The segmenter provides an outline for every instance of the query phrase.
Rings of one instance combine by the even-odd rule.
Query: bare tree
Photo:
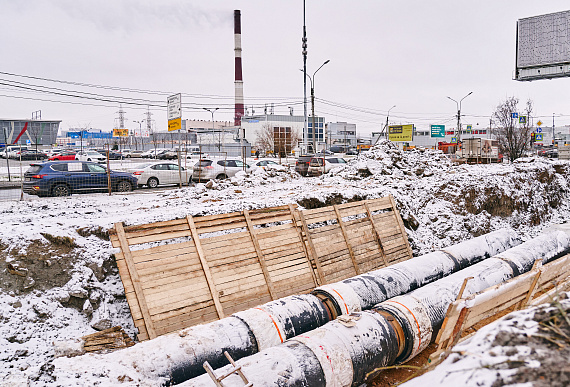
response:
[[[533,104],[531,100],[527,101],[523,111],[518,111],[517,106],[520,100],[515,97],[508,98],[498,106],[493,114],[494,121],[496,122],[497,127],[494,131],[494,136],[499,142],[499,146],[502,152],[507,155],[511,162],[523,156],[526,150],[530,149],[531,141],[531,137],[532,129],[530,120],[533,109]],[[525,116],[524,122],[519,122],[518,118],[513,117],[513,113],[518,113],[518,117]]]
[[[296,147],[300,139],[300,132],[290,127],[275,127],[268,123],[266,123],[257,131],[255,144],[258,149],[264,151],[265,153],[270,152],[283,157],[292,152],[292,149]]]

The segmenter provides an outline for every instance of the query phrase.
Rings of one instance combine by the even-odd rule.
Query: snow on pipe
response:
[[[434,252],[384,268],[350,278],[339,282],[318,287],[312,292],[327,304],[334,318],[339,315],[346,314],[351,312],[371,309],[375,305],[390,298],[407,293],[424,285],[439,279],[506,250],[521,243],[516,233],[511,230],[503,229],[462,242],[439,251]]]
[[[441,252],[432,253],[341,282],[317,288],[316,295],[289,296],[243,311],[221,320],[185,329],[176,334],[165,335],[108,355],[84,355],[85,361],[79,358],[66,366],[86,370],[98,362],[102,368],[105,362],[136,368],[141,375],[162,378],[167,384],[176,384],[205,373],[203,364],[206,360],[216,369],[228,363],[222,352],[226,351],[236,360],[280,344],[286,340],[324,325],[341,314],[367,309],[388,298],[402,294],[519,243],[513,231],[501,230],[450,247]],[[147,356],[152,352],[157,356]],[[101,356],[98,360],[93,356]]]
[[[414,291],[379,304],[372,311],[358,312],[330,322],[319,328],[295,337],[282,344],[238,361],[244,373],[253,385],[278,386],[343,386],[358,385],[377,369],[381,367],[407,361],[427,347],[441,325],[449,304],[454,301],[466,277],[473,277],[463,294],[475,293],[530,270],[535,260],[549,261],[567,252],[570,248],[570,237],[561,231],[545,234],[484,261]],[[185,386],[213,386],[213,382],[207,374],[182,384]],[[237,376],[233,375],[224,381],[225,386],[239,386],[244,384]],[[304,358],[295,357],[293,353],[304,353]],[[228,370],[227,366],[216,372],[221,374]],[[303,344],[310,352],[299,348]]]

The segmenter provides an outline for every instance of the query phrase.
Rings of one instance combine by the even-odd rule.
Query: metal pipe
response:
[[[445,316],[448,306],[455,300],[466,277],[474,277],[465,290],[470,295],[530,270],[537,259],[547,262],[570,251],[570,238],[565,232],[555,231],[535,238],[494,257],[483,261],[407,294],[379,304],[371,311],[357,312],[330,322],[319,328],[296,337],[278,346],[268,349],[237,362],[252,385],[277,386],[302,386],[310,376],[313,386],[356,386],[362,383],[379,368],[407,361],[425,349],[435,336]],[[197,387],[215,386],[207,374],[182,384]],[[234,375],[224,380],[224,386],[243,386],[243,382]],[[306,354],[301,360],[289,354],[291,347]],[[228,366],[216,371],[221,374],[229,371]],[[309,351],[299,349],[300,344],[305,346]],[[314,358],[318,358],[318,364],[314,364]],[[285,370],[288,372],[277,372],[273,370]]]
[[[370,308],[388,298],[403,294],[481,260],[489,257],[520,243],[515,233],[507,230],[500,230],[439,251],[422,256],[343,281],[317,288],[313,294],[286,297],[240,312],[221,320],[185,329],[175,334],[165,335],[107,355],[86,355],[68,362],[60,360],[62,370],[81,370],[83,375],[87,369],[100,375],[102,369],[107,369],[110,378],[115,370],[136,368],[141,381],[159,377],[165,384],[178,383],[205,373],[203,362],[207,360],[215,369],[228,363],[222,352],[227,351],[234,360],[265,350],[272,351],[288,339],[302,335],[326,324],[337,316]],[[157,357],[148,357],[149,353],[163,354]],[[384,323],[380,321],[381,329],[387,330]]]

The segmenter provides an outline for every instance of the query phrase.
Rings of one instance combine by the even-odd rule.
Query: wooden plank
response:
[[[198,230],[200,235],[217,232],[221,231],[225,231],[245,228],[247,226],[245,222],[246,221],[242,221],[234,223],[228,224],[220,224],[207,227],[204,227]]]
[[[159,228],[171,226],[176,225],[185,224],[186,222],[185,218],[181,218],[179,219],[175,219],[166,221],[162,221],[145,224],[128,226],[124,227],[125,234],[142,230]]]
[[[340,213],[336,204],[333,208],[337,216],[337,220],[340,227],[345,240],[346,245],[348,249],[353,265],[357,274],[357,275],[361,274],[360,269],[357,262],[349,239],[345,229],[344,226]]]
[[[216,286],[214,282],[203,250],[201,244],[197,230],[192,218],[189,214],[186,218],[192,235],[201,264],[210,290],[211,295],[213,299],[216,310],[220,319],[225,317],[222,307],[219,300],[218,291],[216,290]]]
[[[145,298],[138,274],[133,261],[128,243],[123,226],[123,222],[119,223],[115,223],[115,228],[121,247],[126,265],[128,269],[130,279],[134,287],[138,305],[141,311],[149,338],[152,339],[157,336],[153,326],[153,324]]]
[[[165,227],[146,228],[141,230],[126,232],[126,236],[129,241],[134,238],[137,238],[154,235],[165,235],[171,233],[188,230],[187,223],[181,224],[172,225]],[[163,239],[171,239],[166,237]]]
[[[404,225],[401,217],[396,207],[395,201],[392,195],[388,195],[389,199],[392,206],[393,212],[396,217],[401,233],[403,242],[405,243],[408,253],[409,258],[413,258],[413,254],[407,238],[407,234],[406,234]]]
[[[191,236],[190,230],[184,230],[182,231],[172,232],[168,234],[164,235],[160,234],[132,238],[128,240],[129,245],[134,245],[148,243],[161,241],[165,240]]]
[[[367,201],[370,207],[371,211],[375,212],[376,211],[384,210],[393,208],[393,206],[389,198],[390,197],[381,197],[383,198],[372,199]]]
[[[312,260],[315,264],[317,272],[316,274],[319,285],[323,285],[326,283],[324,277],[319,257],[316,252],[316,250],[305,219],[303,211],[297,211],[299,215],[301,222],[303,231],[305,235],[308,246],[307,250],[312,257]]]
[[[542,265],[542,261],[538,260],[533,264],[533,268],[532,271],[536,273],[533,278],[531,285],[523,302],[521,303],[520,308],[525,308],[533,297],[535,293],[538,289],[537,285],[543,271],[539,270]]]
[[[259,264],[260,264],[267,284],[268,290],[272,300],[276,300],[275,291],[272,282],[271,278],[268,271],[264,256],[258,242],[253,225],[250,218],[249,211],[244,208],[243,213],[251,238],[258,256]]]

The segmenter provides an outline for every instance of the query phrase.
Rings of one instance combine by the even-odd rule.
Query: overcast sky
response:
[[[157,0],[0,0],[0,118],[30,118],[33,111],[41,110],[42,119],[62,120],[62,128],[87,127],[108,130],[116,127],[120,100],[125,101],[126,127],[139,127],[133,120],[143,120],[149,102],[157,130],[167,129],[166,98],[171,93],[183,93],[183,118],[209,120],[211,116],[203,107],[220,108],[215,114],[215,120],[233,121],[234,64],[233,9],[241,9],[244,92],[246,106],[262,114],[264,105],[274,104],[275,113],[289,114],[289,106],[293,107],[295,115],[303,115],[303,84],[301,44],[303,19],[303,0],[272,1],[268,0],[223,1]],[[569,1],[493,0],[459,1],[306,0],[306,16],[308,47],[307,71],[310,75],[326,60],[331,60],[315,76],[316,112],[329,122],[344,121],[355,123],[359,134],[365,135],[381,128],[391,107],[390,123],[414,123],[420,129],[436,123],[455,128],[456,104],[446,96],[458,100],[473,91],[462,103],[463,123],[485,128],[495,107],[508,97],[514,96],[523,101],[533,99],[535,115],[550,126],[556,112],[556,126],[570,124],[570,79],[528,82],[513,81],[517,19],[570,9]],[[80,92],[88,98],[73,98]]]

